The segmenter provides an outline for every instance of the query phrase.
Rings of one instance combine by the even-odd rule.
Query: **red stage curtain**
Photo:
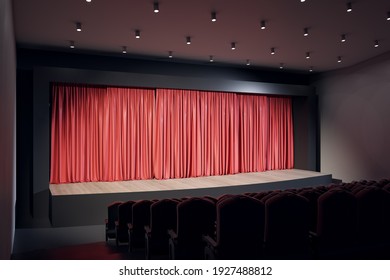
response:
[[[112,88],[72,85],[54,84],[53,88],[52,111],[51,148],[51,166],[50,183],[56,183],[123,180],[140,179],[147,179],[152,177],[152,160],[151,155],[154,96],[154,90],[125,88]]]
[[[55,183],[144,179],[163,179],[232,174],[240,172],[254,172],[268,170],[293,168],[293,135],[291,98],[204,91],[168,89],[144,89],[86,86],[63,84],[54,84],[52,106],[51,157],[50,183]]]

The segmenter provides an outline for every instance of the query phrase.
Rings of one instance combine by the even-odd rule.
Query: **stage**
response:
[[[110,182],[97,182],[50,185],[50,218],[53,226],[58,227],[93,225],[103,224],[107,214],[107,205],[112,202],[117,200],[121,201],[145,199],[178,198],[190,196],[202,196],[207,195],[215,197],[228,193],[237,194],[248,192],[259,192],[269,190],[300,188],[308,186],[325,185],[332,183],[332,175],[317,172],[294,169],[288,170],[280,170],[252,173],[243,173],[230,175],[179,179],[159,180],[141,180]]]

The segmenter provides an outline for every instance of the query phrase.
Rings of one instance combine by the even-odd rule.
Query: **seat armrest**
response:
[[[208,235],[204,235],[203,234],[202,239],[205,243],[206,241],[206,245],[209,245],[213,247],[217,247],[217,243],[213,238]]]
[[[169,234],[170,238],[175,239],[177,239],[177,235],[175,231],[173,229],[169,229],[168,232],[168,236]]]
[[[151,229],[149,225],[148,225],[144,226],[144,227],[146,234],[150,234],[151,233]]]
[[[133,224],[132,223],[128,223],[127,225],[129,230],[132,230],[133,228]]]

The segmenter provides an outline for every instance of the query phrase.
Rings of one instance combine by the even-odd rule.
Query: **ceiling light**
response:
[[[211,20],[212,22],[216,22],[217,18],[216,20],[216,12],[212,12],[211,15]]]
[[[300,0],[301,3],[305,2],[305,0]]]
[[[169,58],[173,58],[173,52],[171,51],[169,51],[168,56]]]
[[[349,2],[347,4],[347,12],[352,12],[352,4],[353,3]]]
[[[347,35],[343,34],[341,36],[341,42],[346,42],[346,36]]]
[[[209,60],[210,62],[214,62],[214,59],[212,55],[210,55]]]
[[[234,50],[236,49],[236,45],[235,42],[232,42],[231,45],[231,49]]]
[[[189,45],[191,44],[191,38],[192,37],[188,36],[186,38],[186,44]]]
[[[271,49],[271,54],[274,55],[275,53],[275,48],[273,46]]]
[[[79,22],[77,22],[76,25],[76,31],[81,32],[82,31],[81,27],[81,23]]]
[[[377,40],[374,41],[374,46],[375,48],[379,47],[379,41]]]
[[[304,35],[305,37],[309,35],[308,28],[304,28]]]
[[[159,3],[158,2],[154,2],[154,13],[158,13],[159,11]]]
[[[86,0],[86,2],[90,3],[92,0]]]
[[[310,52],[306,52],[306,59],[310,59]]]
[[[387,21],[390,21],[390,11],[388,12],[387,13]]]
[[[74,41],[70,41],[69,43],[69,47],[72,49],[76,48],[75,47],[75,42]]]
[[[261,24],[261,29],[264,30],[266,28],[265,23],[264,19],[263,21],[262,19],[260,26]]]
[[[313,66],[310,66],[309,71],[309,72],[313,72],[314,70]]]
[[[135,38],[139,39],[140,37],[140,30],[135,30]]]
[[[279,68],[282,69],[284,69],[284,63],[280,63],[280,64]]]
[[[127,53],[127,48],[128,47],[124,46],[122,48],[122,53],[125,54]]]
[[[247,59],[246,64],[248,66],[251,64],[249,59]]]
[[[337,62],[340,63],[342,62],[342,60],[341,56],[338,56],[338,58]]]

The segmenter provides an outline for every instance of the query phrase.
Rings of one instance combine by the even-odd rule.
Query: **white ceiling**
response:
[[[214,57],[215,63],[225,63],[250,67],[265,67],[278,68],[281,62],[285,65],[285,69],[306,71],[312,66],[316,72],[332,70],[353,65],[386,52],[390,51],[390,21],[386,21],[390,6],[390,0],[360,0],[352,1],[352,12],[347,12],[347,0],[307,0],[303,3],[298,0],[202,0],[195,1],[179,0],[159,0],[160,13],[153,13],[153,0],[92,0],[89,4],[84,0],[13,0],[16,38],[18,46],[79,52],[96,52],[112,55],[120,54],[123,46],[127,46],[127,52],[124,56],[138,56],[154,58],[167,58],[169,50],[173,52],[172,61],[187,61],[208,62],[210,55]],[[211,11],[216,11],[217,19],[216,23],[211,21]],[[82,32],[76,32],[76,22],[82,22]],[[71,40],[75,41],[76,48],[70,51],[69,44]],[[135,39],[135,32],[138,28],[141,33],[141,39]],[[305,27],[309,28],[309,36],[303,37],[303,31]],[[261,30],[260,23],[263,19],[266,23],[266,30]],[[341,34],[346,34],[347,39],[346,43],[341,43]],[[186,45],[186,36],[191,36],[192,45]],[[236,42],[236,50],[231,50],[231,42]],[[379,48],[374,47],[374,40],[379,40]],[[276,55],[271,55],[271,47],[275,47]],[[249,58],[252,66],[244,66]],[[342,63],[337,62],[338,55],[342,57]],[[306,59],[306,52],[310,52],[310,59]]]

